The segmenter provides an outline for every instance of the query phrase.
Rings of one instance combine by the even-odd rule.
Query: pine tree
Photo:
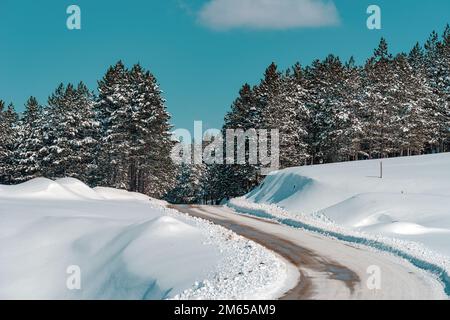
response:
[[[305,87],[305,80],[303,77],[301,66],[297,64],[293,69],[294,73],[290,74],[290,69],[280,80],[279,87],[277,87],[274,93],[270,93],[270,98],[264,110],[264,127],[267,129],[277,129],[279,133],[280,164],[281,168],[296,166],[303,164],[307,161],[308,157],[306,142],[306,137],[307,133],[306,129],[309,118],[309,111],[306,107],[306,98],[308,93]]]
[[[447,133],[444,132],[444,142],[443,151],[449,151],[450,149],[450,94],[450,26],[448,23],[443,34],[443,38],[440,51],[443,63],[443,78],[441,82],[442,83],[443,99],[445,112],[444,113],[445,121],[447,125]]]
[[[279,72],[276,63],[271,63],[264,73],[264,77],[259,85],[255,88],[256,108],[256,113],[253,122],[254,128],[259,129],[267,129],[265,126],[268,121],[267,119],[270,115],[268,113],[271,104],[277,96],[281,94],[283,79],[281,72]]]
[[[249,163],[249,149],[251,144],[257,143],[257,136],[249,134],[246,138],[245,145],[245,164],[237,164],[237,141],[235,141],[235,145],[233,157],[234,164],[225,164],[218,166],[213,166],[220,172],[221,178],[217,179],[211,178],[211,181],[218,183],[215,187],[224,190],[224,197],[230,197],[245,194],[253,187],[259,183],[259,165]],[[256,89],[252,89],[249,84],[244,84],[239,92],[239,96],[233,103],[230,112],[226,114],[223,127],[223,136],[225,137],[228,130],[241,130],[245,133],[249,133],[249,130],[254,130],[261,127],[263,120],[263,113],[261,109],[261,104],[258,103]]]
[[[219,164],[207,164],[205,167],[205,171],[202,177],[202,182],[204,202],[215,205],[219,204],[223,199],[230,197],[233,191],[229,189],[230,184],[224,182],[224,178],[229,175],[223,173],[226,166]]]
[[[170,157],[170,154],[174,144],[171,138],[171,133],[170,116],[166,109],[165,103],[155,77],[149,71],[144,71],[140,65],[135,65],[130,72],[131,86],[132,121],[131,134],[132,148],[130,160],[131,164],[130,175],[131,179],[130,184],[131,189],[148,194],[155,197],[161,197],[169,191],[174,183],[175,171],[175,167]]]
[[[161,197],[170,190],[174,183],[175,169],[170,157],[170,153],[174,144],[171,138],[170,116],[166,109],[165,103],[155,77],[138,65],[127,71],[122,63],[118,62],[115,66],[110,68],[103,79],[99,83],[99,100],[97,104],[97,109],[102,124],[103,144],[100,156],[103,170],[103,184],[108,186],[142,192],[155,197]]]
[[[421,136],[425,139],[424,145],[421,148],[423,152],[430,151],[438,144],[438,140],[434,133],[439,121],[435,116],[435,112],[438,108],[438,99],[435,92],[431,86],[427,72],[427,63],[425,53],[422,46],[417,42],[408,55],[408,63],[412,69],[411,71],[415,80],[413,85],[418,87],[416,89],[416,99],[420,105],[421,111],[414,119],[415,119],[414,127],[421,132]]]
[[[126,163],[130,150],[128,134],[128,126],[130,122],[130,111],[127,112],[128,102],[128,91],[129,85],[128,74],[122,62],[120,61],[114,66],[109,68],[103,79],[99,83],[98,89],[99,93],[98,101],[96,105],[96,109],[100,120],[102,136],[101,143],[101,148],[99,156],[100,167],[101,185],[118,188],[128,189],[128,167]]]
[[[368,107],[362,117],[364,134],[363,150],[367,153],[370,158],[382,158],[387,157],[395,151],[395,145],[399,128],[399,123],[396,117],[399,113],[398,106],[396,99],[396,93],[399,89],[398,78],[395,74],[392,61],[392,56],[388,51],[388,46],[386,40],[382,38],[378,47],[374,52],[374,56],[366,62],[364,73],[364,104]]]
[[[361,68],[356,66],[354,58],[352,56],[345,64],[343,72],[342,93],[342,102],[344,109],[344,114],[346,118],[345,124],[341,139],[342,146],[340,146],[338,152],[341,156],[341,161],[358,160],[361,155],[361,147],[363,136],[362,114],[366,107],[363,102],[362,72]]]
[[[288,86],[290,93],[288,93],[288,103],[295,106],[296,113],[295,116],[295,120],[291,123],[291,127],[290,131],[293,132],[292,137],[295,142],[295,150],[291,151],[292,156],[287,156],[294,158],[293,162],[284,161],[282,155],[281,158],[280,165],[283,166],[300,165],[307,164],[311,156],[309,150],[307,138],[308,138],[308,127],[311,120],[311,113],[308,107],[308,102],[311,97],[311,93],[308,89],[308,81],[304,75],[304,71],[300,64],[296,63],[292,68],[293,72],[292,77],[288,79],[289,83]]]
[[[347,160],[350,155],[350,147],[353,141],[354,120],[353,115],[353,97],[348,95],[348,91],[353,85],[350,71],[346,69],[338,57],[331,55],[321,62],[317,60],[313,63],[312,67],[308,69],[309,89],[311,96],[309,103],[311,118],[309,133],[309,141],[313,163],[332,162]]]
[[[439,36],[434,30],[425,44],[425,61],[427,74],[430,85],[437,99],[434,111],[436,125],[434,134],[436,138],[436,142],[434,149],[438,152],[444,152],[449,139],[450,115],[450,104],[449,100],[450,88],[450,55],[449,51],[450,35],[450,28],[448,25],[444,33],[444,38],[442,42],[439,41]]]
[[[407,56],[403,54],[399,54],[393,61],[393,66],[397,77],[398,89],[396,93],[396,102],[398,105],[398,117],[399,125],[397,137],[395,155],[402,155],[421,154],[426,144],[429,140],[428,135],[427,111],[430,110],[426,99],[423,98],[428,96],[426,81],[419,72],[415,72],[408,61]]]
[[[14,107],[11,103],[4,111],[4,102],[0,100],[0,184],[10,184],[14,183],[15,166],[14,153],[17,146],[17,128],[18,116],[14,109]]]
[[[42,150],[44,154],[43,162],[45,175],[51,178],[73,177],[81,180],[86,183],[94,183],[96,179],[95,171],[97,166],[96,161],[96,148],[98,136],[98,125],[93,107],[93,96],[82,82],[76,88],[71,84],[64,86],[62,83],[50,97],[48,102],[49,106],[44,115],[45,119],[44,134],[44,147]]]
[[[30,97],[26,103],[24,112],[18,126],[18,145],[15,151],[16,176],[15,180],[20,183],[30,180],[37,177],[42,176],[42,148],[44,147],[43,134],[43,111],[35,97]]]
[[[78,122],[77,130],[77,134],[74,142],[77,148],[76,149],[78,156],[77,170],[79,170],[77,177],[81,180],[92,186],[97,186],[101,178],[98,172],[99,164],[97,159],[100,151],[99,142],[101,137],[100,126],[94,106],[95,106],[95,96],[87,87],[84,83],[80,82],[77,87],[76,94],[76,101],[73,106],[76,106],[75,117]]]
[[[206,171],[206,165],[184,164],[184,163],[179,166],[176,181],[177,181],[175,186],[168,194],[166,198],[171,203],[187,204],[202,203],[205,197],[205,192],[204,188],[206,185],[205,177]]]

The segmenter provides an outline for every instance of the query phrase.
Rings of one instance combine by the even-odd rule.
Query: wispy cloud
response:
[[[185,0],[176,0],[176,4],[178,7],[180,9],[186,13],[186,14],[191,15],[195,15],[195,12],[189,3]]]
[[[308,27],[318,27],[338,25],[340,21],[338,12],[332,0],[211,0],[201,8],[198,18],[201,23],[211,28],[219,30],[225,30],[237,28],[264,29],[284,29]]]

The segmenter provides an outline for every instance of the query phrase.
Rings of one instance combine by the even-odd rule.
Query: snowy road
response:
[[[292,289],[285,293],[282,299],[446,299],[443,288],[437,280],[427,273],[398,258],[388,254],[377,252],[367,248],[355,246],[326,237],[257,218],[238,214],[228,207],[198,206],[174,206],[173,208],[193,216],[209,220],[225,227],[272,250],[294,265],[300,273],[300,281],[292,284]],[[370,289],[367,284],[369,279],[373,279],[368,272],[374,266],[380,270],[380,289]]]

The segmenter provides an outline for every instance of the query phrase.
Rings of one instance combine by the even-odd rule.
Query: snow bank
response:
[[[80,195],[78,195],[67,187],[69,183],[64,184],[64,180],[62,184],[55,181],[49,179],[43,178],[38,178],[19,185],[13,186],[4,186],[0,185],[0,194],[2,198],[24,198],[47,199],[61,199],[72,200],[81,199]]]
[[[418,194],[427,194],[439,196],[450,196],[450,153],[443,154],[396,158],[383,160],[383,179],[379,179],[380,171],[380,160],[361,161],[291,168],[273,173],[266,178],[262,185],[247,196],[249,200],[258,203],[274,203],[291,211],[300,212],[304,214],[311,214],[346,200],[358,194],[369,193]]]
[[[145,201],[150,199],[150,197],[146,196],[146,195],[134,192],[129,192],[125,190],[103,187],[95,187],[93,190],[98,194],[102,196],[104,199],[113,200],[143,200]]]
[[[75,179],[62,179],[55,181],[39,178],[17,186],[0,186],[0,299],[187,299],[274,298],[276,290],[284,285],[286,274],[286,265],[271,252],[227,230],[199,219],[191,218],[165,207],[164,203],[139,194],[105,188],[92,189]],[[67,267],[76,265],[81,269],[81,290],[69,290],[65,284],[68,278]]]
[[[66,189],[66,190],[80,198],[89,199],[104,199],[101,194],[100,194],[86,185],[82,182],[77,179],[71,178],[63,178],[55,181],[54,184],[58,184]],[[28,183],[37,183],[33,180]]]
[[[374,160],[291,168],[276,172],[267,177],[263,183],[245,197],[231,200],[229,205],[241,211],[275,219],[284,223],[309,229],[313,231],[331,234],[339,239],[368,244],[376,248],[393,252],[438,273],[442,281],[447,283],[447,293],[450,293],[450,195],[450,153],[442,154],[389,159],[383,160],[383,179],[379,178],[380,161]]]

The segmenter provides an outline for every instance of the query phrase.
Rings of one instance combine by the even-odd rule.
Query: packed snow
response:
[[[76,179],[68,178],[53,181],[42,177],[16,186],[0,186],[0,299],[271,299],[281,295],[287,280],[287,266],[278,256],[255,243],[238,236],[230,231],[200,219],[192,218],[165,207],[165,202],[153,199],[141,194],[107,188],[91,188]],[[67,286],[67,281],[74,274],[70,266],[78,266],[81,272],[81,289],[71,290]]]
[[[382,160],[384,177],[380,178],[380,160],[371,160],[291,168],[275,172],[268,176],[261,185],[244,197],[231,200],[228,205],[240,211],[278,220],[284,223],[330,234],[340,239],[363,243],[392,252],[436,273],[447,287],[446,291],[450,295],[450,153],[387,159]]]

